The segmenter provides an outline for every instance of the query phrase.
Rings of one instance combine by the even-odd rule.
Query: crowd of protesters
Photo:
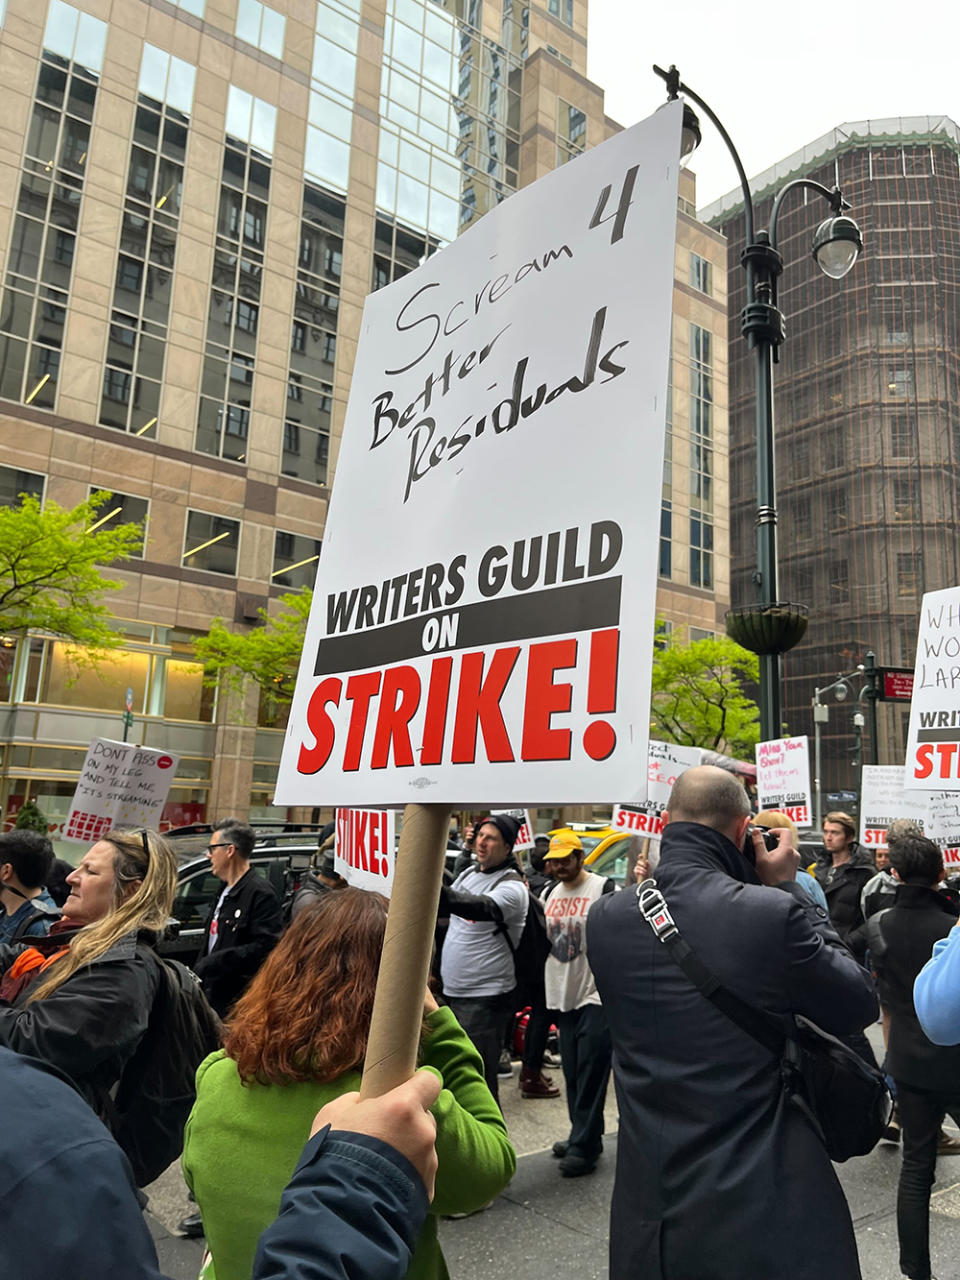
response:
[[[820,1138],[798,1109],[786,1106],[776,1061],[694,986],[643,922],[633,888],[656,886],[685,941],[717,984],[777,1020],[801,1014],[873,1060],[864,1031],[882,1009],[886,1075],[897,1106],[885,1138],[903,1143],[896,1209],[901,1273],[915,1280],[930,1280],[929,1207],[937,1156],[960,1153],[960,1141],[942,1128],[946,1115],[960,1123],[960,899],[945,883],[942,853],[914,822],[895,821],[879,858],[857,845],[854,820],[839,811],[825,816],[822,853],[808,870],[800,869],[796,828],[779,812],[752,814],[746,792],[733,775],[707,765],[684,773],[673,790],[661,843],[637,842],[626,887],[591,872],[575,831],[539,836],[526,864],[515,851],[519,822],[494,813],[467,830],[459,865],[441,890],[435,975],[424,995],[420,1071],[409,1085],[373,1103],[357,1100],[388,905],[381,896],[352,888],[337,874],[327,831],[315,867],[288,908],[250,863],[255,833],[234,818],[217,824],[206,853],[223,887],[211,908],[189,996],[206,1010],[220,1047],[192,1039],[196,1100],[175,1144],[198,1211],[191,1221],[207,1238],[204,1280],[297,1277],[363,1276],[436,1280],[447,1274],[435,1227],[439,1216],[465,1216],[486,1208],[514,1176],[516,1158],[498,1102],[498,1082],[519,1054],[522,1099],[559,1098],[546,1064],[562,1066],[570,1135],[552,1146],[562,1177],[592,1174],[601,1158],[607,1085],[613,1066],[620,1117],[610,1248],[611,1277],[683,1275],[687,1280],[806,1275],[851,1280],[861,1275],[849,1209]],[[14,1120],[2,1141],[0,1273],[23,1276],[120,1274],[161,1279],[135,1186],[137,1163],[115,1106],[171,1006],[155,944],[169,925],[178,872],[175,853],[156,832],[117,830],[97,841],[69,873],[58,905],[52,846],[31,831],[0,835],[0,1078],[20,1117],[43,1114],[42,1132]],[[62,1206],[55,1229],[37,1235],[29,1224],[54,1193]],[[99,1224],[78,1263],[76,1225],[95,1211]],[[777,1186],[779,1210],[769,1214],[760,1186]],[[546,1052],[551,1026],[556,1028],[560,1063]]]

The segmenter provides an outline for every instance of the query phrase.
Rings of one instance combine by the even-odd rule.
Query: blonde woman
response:
[[[797,847],[798,833],[796,826],[790,818],[782,812],[765,810],[758,813],[753,820],[752,825],[762,830],[788,829],[793,833],[794,847]],[[822,889],[814,877],[806,871],[798,869],[796,875],[796,882],[816,904],[827,913],[827,901]]]
[[[77,868],[66,879],[71,892],[63,907],[63,916],[45,939],[31,939],[35,945],[0,946],[0,1045],[47,1062],[66,1074],[97,1111],[145,1034],[160,978],[159,969],[150,949],[169,918],[176,886],[177,860],[169,845],[155,831],[110,831],[87,851]]]

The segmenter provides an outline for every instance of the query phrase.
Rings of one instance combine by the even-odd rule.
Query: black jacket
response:
[[[885,1068],[896,1081],[915,1088],[948,1092],[956,1095],[960,1090],[960,1047],[940,1047],[933,1044],[922,1031],[914,1009],[913,992],[914,979],[930,958],[934,943],[947,935],[957,920],[957,910],[938,890],[907,884],[899,887],[894,905],[872,918],[882,935],[882,944],[875,947],[871,942],[871,956],[877,978],[881,1002],[890,1014],[890,1029]]]
[[[0,1047],[0,1096],[7,1100],[0,1136],[0,1202],[3,1206],[3,1229],[0,1233],[0,1275],[21,1280],[46,1280],[63,1276],[75,1280],[164,1280],[125,1156],[104,1127],[65,1082],[50,1074],[42,1063],[28,1061]],[[425,1188],[405,1157],[375,1138],[325,1129],[309,1140],[280,1202],[278,1218],[261,1236],[251,1280],[334,1280],[347,1274],[403,1280],[428,1208]]]
[[[19,1053],[46,1061],[68,1076],[96,1110],[104,1096],[115,1085],[146,1031],[159,980],[158,965],[148,952],[153,935],[131,933],[121,939],[97,961],[80,969],[47,998],[27,1005],[31,987],[26,987],[12,1003],[0,1002],[0,1043]],[[24,948],[0,948],[0,963],[8,962]]]
[[[212,951],[207,953],[211,927],[216,911],[215,900],[206,924],[201,954],[194,967],[210,1003],[221,1017],[225,1017],[231,1007],[243,992],[278,939],[282,929],[282,905],[273,887],[251,867],[229,890],[222,904],[218,918],[216,942]]]
[[[855,842],[851,847],[851,860],[833,869],[831,856],[825,849],[818,857],[815,869],[815,875],[826,895],[831,923],[841,938],[854,952],[858,959],[863,960],[864,948],[862,935],[857,933],[864,920],[860,902],[861,894],[865,884],[877,874],[873,853]]]
[[[701,995],[658,941],[639,913],[633,887],[595,902],[587,921],[588,955],[612,1034],[615,1078],[621,1119],[610,1235],[610,1280],[678,1278],[689,1280],[853,1280],[860,1276],[854,1233],[845,1198],[822,1143],[800,1111],[785,1100],[777,1060]],[[722,983],[749,1005],[775,1015],[802,1014],[836,1035],[858,1031],[878,1015],[872,981],[837,938],[822,910],[795,883],[779,889],[760,886],[751,865],[725,836],[698,824],[675,822],[665,827],[656,877],[682,936]]]

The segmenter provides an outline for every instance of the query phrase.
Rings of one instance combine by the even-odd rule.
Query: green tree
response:
[[[142,524],[98,525],[101,510],[110,495],[99,491],[70,510],[48,500],[43,506],[33,495],[22,495],[19,507],[0,507],[0,633],[18,637],[31,630],[46,631],[83,647],[71,650],[71,660],[80,665],[96,665],[105,651],[117,647],[122,639],[109,625],[111,613],[101,596],[124,585],[104,575],[101,567],[120,561],[140,549],[143,533]]]
[[[33,831],[44,835],[48,834],[48,821],[46,817],[33,800],[28,800],[18,811],[14,825],[16,829]]]
[[[308,587],[300,591],[287,593],[279,598],[280,611],[274,614],[260,609],[261,625],[242,633],[229,630],[221,619],[214,620],[207,635],[195,640],[195,653],[204,662],[209,683],[225,686],[242,696],[249,681],[259,685],[276,703],[290,703],[313,595]]]
[[[698,746],[740,757],[751,757],[759,735],[758,707],[744,692],[744,685],[759,679],[759,659],[726,636],[690,642],[673,634],[665,636],[661,630],[653,664],[651,704],[651,729],[655,737],[682,745]]]

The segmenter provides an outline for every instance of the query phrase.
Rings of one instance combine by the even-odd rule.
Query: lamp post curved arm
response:
[[[784,198],[794,189],[805,189],[813,191],[822,196],[830,203],[833,213],[838,214],[850,206],[843,198],[839,188],[828,188],[823,184],[815,180],[806,178],[799,178],[790,181],[777,193],[772,207],[768,229],[769,241],[772,248],[777,250],[777,223]]]

